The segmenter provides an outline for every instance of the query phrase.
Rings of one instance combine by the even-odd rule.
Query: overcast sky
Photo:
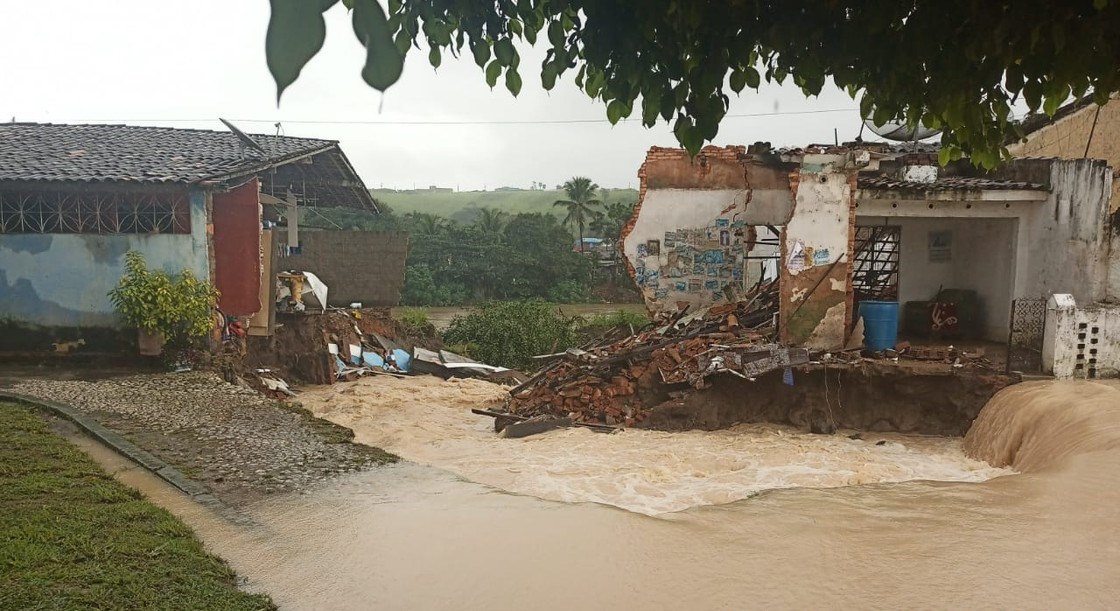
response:
[[[277,120],[286,135],[336,139],[370,187],[410,188],[436,185],[467,190],[508,186],[527,187],[537,180],[553,186],[575,175],[587,175],[604,187],[637,187],[636,172],[649,146],[677,146],[668,125],[646,130],[637,121],[613,126],[606,122],[604,108],[578,91],[569,74],[549,93],[541,89],[538,66],[544,50],[522,49],[523,90],[517,99],[500,86],[491,91],[473,60],[446,58],[437,72],[427,62],[426,52],[410,52],[402,79],[383,97],[359,79],[363,50],[354,38],[346,10],[340,4],[327,12],[327,42],[276,107],[274,86],[263,55],[269,9],[267,0],[193,0],[187,3],[152,0],[2,0],[0,10],[0,119],[59,123],[108,122],[223,130],[218,117],[228,118],[250,133],[275,133]],[[733,99],[729,115],[779,114],[726,118],[715,144],[745,144],[767,140],[778,146],[832,141],[834,127],[843,142],[859,132],[858,104],[834,88],[808,100],[794,87],[766,87]],[[482,121],[598,120],[594,123],[486,125]],[[454,125],[414,124],[427,122],[459,122]]]

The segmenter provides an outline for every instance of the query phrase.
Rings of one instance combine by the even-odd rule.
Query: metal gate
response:
[[[1042,371],[1042,350],[1045,326],[1047,299],[1016,299],[1012,303],[1009,338],[1007,348],[1007,371],[1017,371],[1035,373]]]

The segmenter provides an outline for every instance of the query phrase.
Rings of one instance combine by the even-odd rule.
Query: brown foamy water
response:
[[[416,463],[444,468],[464,478],[511,492],[564,502],[596,502],[651,515],[740,500],[766,490],[799,487],[826,488],[916,480],[981,481],[1013,472],[965,456],[959,439],[876,434],[853,440],[844,435],[820,436],[777,425],[742,425],[716,432],[693,431],[674,433],[634,430],[608,435],[581,428],[561,430],[522,439],[502,439],[494,435],[492,418],[470,414],[470,408],[500,402],[507,392],[500,386],[477,380],[442,380],[431,377],[402,379],[379,377],[305,391],[299,398],[315,415],[354,430],[358,442],[381,447]]]
[[[774,489],[740,501],[651,516],[593,503],[558,503],[471,482],[446,470],[406,464],[345,477],[304,495],[282,495],[246,509],[255,525],[235,528],[192,507],[175,509],[257,590],[266,591],[287,609],[477,609],[491,611],[531,609],[956,609],[1115,609],[1120,591],[1120,392],[1097,383],[1024,384],[1002,391],[982,413],[963,448],[997,464],[1006,462],[1025,474],[977,482],[912,481],[836,487]],[[626,455],[649,466],[677,457],[683,465],[694,459],[705,465],[695,475],[744,472],[726,456],[767,444],[803,470],[852,471],[866,448],[820,447],[785,430],[761,429],[677,443],[666,437],[637,438],[646,452]],[[497,466],[482,467],[473,446],[487,423],[460,419],[460,436],[438,441],[448,424],[432,419],[460,397],[486,398],[488,389],[465,381],[462,388],[440,386],[415,392],[445,406],[430,414],[409,403],[403,390],[380,387],[378,396],[396,405],[396,419],[385,417],[383,439],[424,451],[432,462],[460,458],[463,472],[498,472]],[[898,473],[1001,473],[959,454],[960,444],[902,438],[887,457],[867,456],[870,461],[910,461]],[[601,443],[630,444],[626,436],[553,437],[586,444],[583,451],[631,452]],[[568,466],[609,483],[613,473],[589,458],[585,465],[574,452]],[[337,419],[371,417],[336,396],[328,401]],[[666,491],[690,488],[676,474],[648,484]],[[496,439],[494,448],[523,447],[547,455],[557,449]],[[747,466],[754,480],[777,477],[763,467]],[[620,486],[605,486],[610,498],[628,498]],[[556,486],[585,495],[577,485],[565,483]],[[755,456],[758,465],[781,463]],[[802,460],[801,449],[819,456]]]

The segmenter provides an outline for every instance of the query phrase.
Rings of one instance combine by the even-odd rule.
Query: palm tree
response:
[[[437,215],[430,213],[414,213],[408,215],[413,232],[419,236],[433,237],[442,233],[446,227],[446,219]]]
[[[562,185],[562,189],[566,192],[568,199],[554,202],[555,207],[566,208],[567,214],[562,223],[566,225],[578,227],[580,252],[584,252],[584,230],[585,226],[602,214],[594,208],[601,205],[601,201],[596,198],[599,186],[586,177],[574,177]]]
[[[474,226],[483,233],[490,235],[501,235],[506,223],[506,212],[497,209],[488,207],[483,207],[478,209],[478,214],[474,221]]]

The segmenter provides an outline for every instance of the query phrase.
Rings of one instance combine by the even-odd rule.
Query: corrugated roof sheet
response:
[[[932,192],[939,191],[1015,190],[1047,190],[1045,185],[1027,182],[996,180],[980,178],[958,177],[949,177],[939,178],[933,182],[915,182],[898,180],[884,177],[861,176],[858,180],[858,187],[862,189],[875,189]]]
[[[337,142],[317,139],[253,134],[252,139],[263,149],[263,153],[246,146],[232,132],[119,125],[76,125],[21,123],[0,123],[0,181],[43,182],[117,182],[150,184],[169,183],[194,183],[204,180],[250,172],[294,157],[337,147]]]

